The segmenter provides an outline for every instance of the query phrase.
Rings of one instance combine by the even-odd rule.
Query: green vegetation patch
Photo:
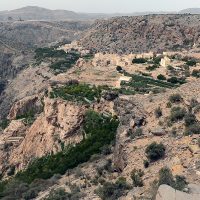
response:
[[[49,47],[44,47],[46,48],[39,48],[35,50],[35,54],[36,64],[39,64],[44,61],[49,62],[51,62],[50,63],[49,67],[55,71],[57,73],[62,73],[66,71],[72,67],[81,56],[80,55],[77,51],[72,51],[67,53],[63,50],[58,50],[53,47],[47,48]],[[90,55],[86,55],[86,59],[90,59],[88,58],[92,56]]]
[[[36,117],[34,116],[38,113],[34,112],[34,110],[31,110],[27,112],[22,115],[18,115],[16,118],[17,120],[22,119],[23,119],[23,122],[28,125],[30,125],[35,121]]]
[[[105,182],[102,187],[100,187],[94,192],[103,200],[115,200],[126,194],[126,192],[132,188],[126,181],[127,180],[123,177],[119,177],[117,181],[115,183],[109,182]]]
[[[159,65],[161,61],[162,57],[155,57],[153,58],[153,62],[155,65]]]
[[[146,67],[146,70],[151,71],[153,71],[157,69],[158,67],[159,69],[159,65],[154,64],[154,65]]]
[[[136,74],[131,74],[127,73],[124,75],[132,77],[132,80],[129,82],[122,82],[122,88],[129,88],[127,89],[132,90],[138,93],[149,93],[151,91],[153,92],[162,91],[161,89],[169,88],[170,89],[177,87],[178,85],[161,80],[156,80],[150,77],[143,76]]]
[[[200,78],[200,70],[194,69],[196,70],[193,70],[191,75],[194,77],[199,78]]]
[[[87,61],[88,61],[94,58],[94,55],[90,53],[91,54],[88,54],[81,57],[86,60]]]
[[[190,61],[189,59],[186,63],[186,65],[191,66],[196,66],[197,62],[196,60],[192,59]]]
[[[187,127],[186,126],[185,135],[200,134],[200,123],[198,122],[194,122],[196,123],[193,123]]]
[[[36,60],[41,62],[43,59],[48,58],[57,58],[64,57],[66,56],[66,52],[63,50],[57,50],[52,47],[50,48],[47,47],[43,48],[39,48],[35,50],[35,58]]]
[[[165,184],[170,186],[177,190],[183,191],[186,186],[187,186],[187,182],[185,177],[183,176],[179,176],[177,175],[174,177],[170,169],[166,167],[162,168],[159,172],[159,177],[158,186]]]
[[[162,143],[158,144],[155,142],[151,143],[146,149],[145,152],[147,157],[151,162],[156,161],[164,157],[165,153],[165,149],[166,150],[164,145]]]
[[[181,107],[173,107],[171,110],[170,116],[169,117],[170,121],[174,123],[175,122],[177,122],[183,120],[187,113],[186,109]]]
[[[166,80],[166,77],[164,75],[160,74],[157,76],[158,81],[159,80]]]
[[[133,64],[143,64],[147,62],[148,60],[144,58],[134,58],[132,61]]]
[[[70,85],[66,85],[62,87],[57,88],[53,88],[53,90],[50,94],[51,99],[52,98],[56,98],[59,97],[65,100],[71,101],[75,101],[85,103],[87,104],[95,100],[100,99],[102,91],[102,87],[90,86],[92,85],[84,84],[72,84]]]
[[[9,126],[10,122],[9,120],[5,119],[3,119],[0,123],[0,129],[4,130],[5,129]]]
[[[144,174],[144,173],[141,169],[137,170],[138,169],[133,169],[131,173],[131,178],[133,182],[133,186],[136,187],[142,187],[144,185],[143,182],[142,177]]]
[[[172,77],[168,79],[167,78],[167,82],[174,84],[182,84],[186,83],[186,82],[185,78],[181,78],[175,77],[174,76]]]
[[[138,84],[140,83],[144,85],[151,86],[155,86],[167,88],[171,88],[176,87],[176,85],[169,83],[168,83],[164,81],[158,80],[154,80],[153,78],[141,76],[136,74],[130,74],[132,75],[128,75],[132,77],[132,82],[131,82],[132,84],[137,83],[135,84],[139,83]]]
[[[174,94],[169,97],[169,101],[172,103],[179,103],[183,100],[182,99],[181,95],[177,93],[178,94]]]

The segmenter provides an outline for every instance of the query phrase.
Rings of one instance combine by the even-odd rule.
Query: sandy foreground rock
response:
[[[189,194],[176,190],[171,187],[167,185],[161,185],[158,190],[156,197],[156,200],[199,200],[200,198],[200,186],[196,185],[190,185],[191,188],[195,188],[194,189],[190,191],[192,192]]]

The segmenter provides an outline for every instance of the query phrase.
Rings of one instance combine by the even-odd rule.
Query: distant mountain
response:
[[[200,8],[190,8],[183,10],[179,12],[162,12],[164,11],[156,12],[143,12],[123,13],[112,13],[108,14],[102,13],[81,13],[65,10],[52,10],[35,6],[28,6],[22,8],[9,11],[0,11],[0,21],[5,21],[34,20],[55,21],[61,21],[66,20],[71,21],[90,20],[103,19],[107,19],[112,17],[129,16],[140,16],[154,14],[188,14],[186,13],[195,14],[200,14]]]
[[[31,6],[26,7],[18,9],[9,11],[4,11],[0,12],[0,19],[1,21],[12,20],[46,20],[50,21],[59,20],[75,20],[88,19],[89,17],[85,14],[79,14],[71,11],[61,10],[51,10],[43,8]]]
[[[200,14],[200,8],[190,8],[182,10],[178,13],[184,14],[188,13],[189,14]]]
[[[107,18],[123,16],[137,16],[151,14],[167,14],[170,12],[144,12],[124,13],[113,13],[109,14],[101,13],[77,13],[72,11],[64,10],[52,10],[35,6],[28,6],[22,8],[9,11],[1,11],[0,14],[0,21],[5,21],[28,20],[40,20],[51,21],[72,20],[74,21],[85,20],[106,19]]]

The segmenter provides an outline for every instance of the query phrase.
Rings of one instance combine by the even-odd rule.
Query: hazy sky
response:
[[[83,12],[108,12],[106,13],[113,12],[129,12],[152,11],[177,11],[186,8],[196,7],[200,7],[200,0],[0,0],[0,10],[9,10],[22,7],[30,5],[35,6],[39,6],[48,8],[53,9],[62,9]]]

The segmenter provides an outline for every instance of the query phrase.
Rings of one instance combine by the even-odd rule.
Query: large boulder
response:
[[[200,194],[193,191],[196,191],[196,186],[195,189],[190,191],[192,193],[187,193],[176,190],[173,188],[167,185],[161,185],[158,190],[156,197],[156,200],[199,200],[200,198]],[[194,184],[193,187],[194,189]]]
[[[166,134],[166,132],[162,127],[158,127],[151,131],[152,134],[156,136],[162,136]]]
[[[193,184],[189,184],[188,186],[190,193],[195,194],[199,194],[200,196],[200,185]]]

